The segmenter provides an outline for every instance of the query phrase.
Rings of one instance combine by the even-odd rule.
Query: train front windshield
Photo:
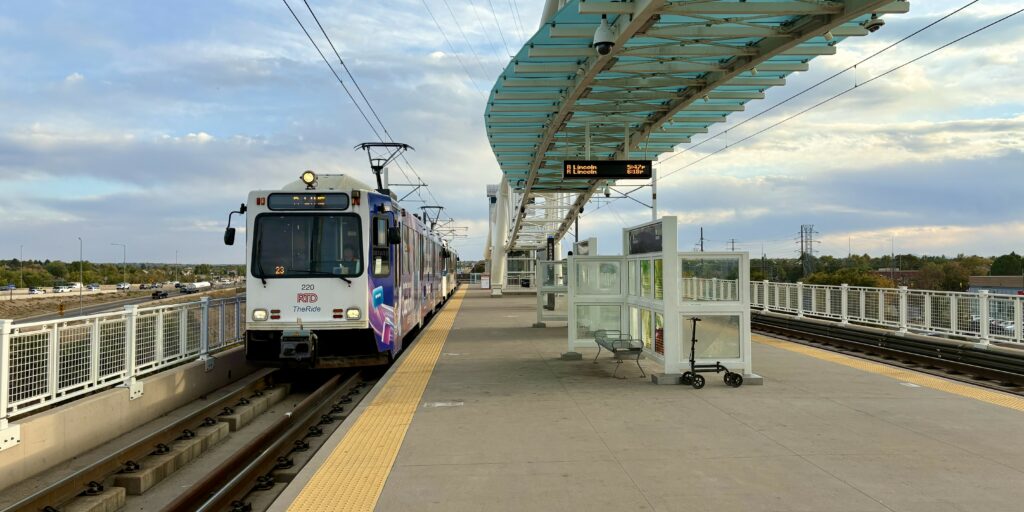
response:
[[[346,277],[356,277],[363,273],[363,263],[360,218],[353,214],[290,214],[263,214],[256,218],[252,266],[252,275],[263,278],[302,277],[314,275]]]

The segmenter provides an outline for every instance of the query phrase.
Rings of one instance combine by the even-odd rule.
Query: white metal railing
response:
[[[535,278],[535,271],[511,271],[506,273],[506,282],[504,288],[507,290],[511,289],[522,290],[536,290],[537,284]]]
[[[732,279],[704,278],[693,277],[683,277],[681,280],[682,300],[709,301],[734,301],[738,300],[738,279]]]
[[[463,274],[458,274],[457,279],[462,283],[470,285],[479,285],[481,278],[482,273],[467,273]]]
[[[777,283],[763,281],[751,283],[751,307],[764,310],[833,320],[843,323],[855,323],[897,329],[904,332],[912,330],[960,337],[986,344],[992,341],[1024,343],[1021,326],[1024,319],[1024,296],[995,294],[984,291],[973,293],[924,290],[912,290],[905,287],[893,288],[881,288],[850,286],[814,285],[799,283]]]
[[[245,297],[211,299],[204,297],[196,302],[150,307],[126,306],[122,311],[15,324],[9,320],[0,321],[0,429],[6,424],[8,419],[108,387],[119,385],[133,386],[135,379],[184,362],[206,358],[210,353],[238,343],[244,338]]]

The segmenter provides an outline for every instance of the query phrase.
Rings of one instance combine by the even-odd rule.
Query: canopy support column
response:
[[[507,226],[509,202],[509,186],[507,180],[502,180],[499,186],[495,210],[494,227],[491,231],[493,243],[491,251],[491,296],[501,296],[503,287],[505,283],[506,247]]]

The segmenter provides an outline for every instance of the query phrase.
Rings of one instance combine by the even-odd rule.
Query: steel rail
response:
[[[1005,384],[1010,387],[1024,387],[1024,351],[990,345],[982,346],[977,343],[935,338],[908,333],[901,333],[859,326],[835,325],[822,321],[756,313],[751,316],[752,329],[806,341],[815,346],[825,345],[912,363],[928,368],[937,368],[953,373],[942,376],[992,388],[1007,391],[1005,387],[974,380],[969,376]],[[888,364],[892,361],[882,361]]]
[[[56,483],[27,496],[8,507],[3,511],[41,510],[51,507],[55,508],[74,498],[86,490],[90,482],[99,482],[122,469],[126,461],[140,459],[151,453],[156,445],[161,443],[169,444],[182,435],[184,429],[195,429],[208,417],[215,417],[224,407],[233,405],[242,397],[246,397],[265,382],[277,370],[269,369],[259,371],[248,377],[242,387],[227,392],[215,399],[206,407],[153,432],[128,446],[97,461],[63,478]]]
[[[346,376],[342,384],[342,374],[335,375],[280,418],[259,436],[248,443],[226,460],[201,478],[183,494],[164,507],[163,511],[185,511],[190,512],[230,510],[232,502],[245,497],[258,482],[258,478],[271,472],[277,463],[279,457],[284,456],[291,450],[294,440],[302,437],[303,433],[321,417],[346,390],[353,389],[363,380],[363,372],[356,371]]]

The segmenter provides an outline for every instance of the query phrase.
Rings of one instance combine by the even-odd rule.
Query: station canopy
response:
[[[511,214],[506,250],[540,248],[549,234],[561,240],[594,192],[606,184],[599,180],[562,179],[563,160],[585,158],[588,132],[591,159],[655,159],[725,120],[730,113],[743,111],[747,102],[764,98],[766,88],[784,85],[788,74],[807,70],[811,58],[835,54],[835,45],[847,37],[868,35],[880,22],[872,17],[909,11],[909,2],[886,0],[804,1],[727,0],[723,1],[688,0],[684,1],[648,0],[626,1],[568,0],[530,38],[497,79],[488,99],[485,122],[490,144],[512,192],[508,206]],[[600,55],[591,44],[604,15],[612,31],[614,45],[608,55]]]

